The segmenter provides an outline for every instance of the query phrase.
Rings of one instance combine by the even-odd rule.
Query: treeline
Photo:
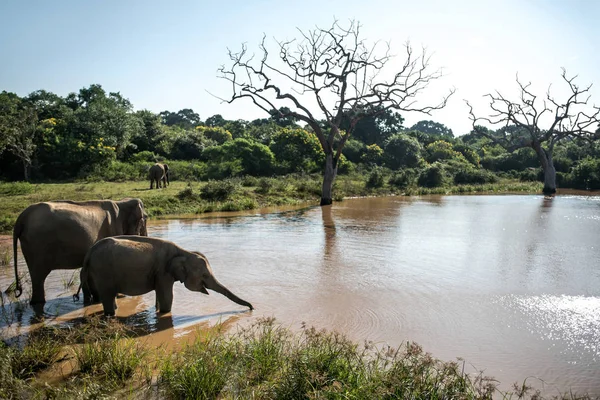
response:
[[[157,160],[171,163],[172,179],[197,180],[220,179],[238,176],[274,176],[292,173],[319,173],[323,171],[324,155],[318,139],[307,126],[302,126],[292,119],[279,117],[282,113],[273,112],[271,117],[252,121],[226,120],[218,114],[203,120],[190,108],[176,112],[166,111],[156,114],[147,110],[134,111],[132,103],[119,93],[108,93],[98,84],[63,97],[40,89],[24,97],[3,91],[0,95],[0,177],[5,180],[26,180],[47,181],[80,179],[91,180],[128,180],[145,179],[149,165]],[[386,111],[374,117],[361,120],[343,149],[343,155],[339,163],[338,174],[367,173],[372,185],[383,184],[384,178],[397,187],[423,186],[434,187],[455,184],[475,184],[495,182],[499,178],[513,178],[525,181],[543,180],[540,163],[532,148],[524,148],[510,152],[474,132],[455,137],[451,129],[435,121],[423,121],[406,128],[402,116],[392,111]],[[600,189],[600,144],[574,140],[563,140],[554,147],[554,163],[559,187],[586,189]],[[500,137],[504,132],[487,131]]]

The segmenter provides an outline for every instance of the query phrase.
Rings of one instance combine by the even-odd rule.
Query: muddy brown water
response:
[[[147,340],[169,346],[192,338],[198,327],[210,326],[221,320],[231,327],[248,324],[262,316],[272,316],[291,329],[299,329],[303,322],[314,327],[339,330],[360,343],[366,339],[395,346],[414,340],[439,359],[465,358],[467,372],[481,371],[500,380],[503,390],[524,379],[549,395],[570,389],[600,396],[600,196],[561,195],[549,201],[540,196],[470,196],[395,197],[350,199],[332,206],[215,215],[202,218],[154,221],[148,235],[172,240],[185,248],[203,252],[211,262],[216,277],[232,291],[255,305],[252,313],[214,292],[208,296],[187,291],[182,284],[175,284],[173,312],[159,317],[154,311],[154,294],[119,299],[117,314],[126,323],[142,329]],[[67,287],[74,271],[54,271],[46,282],[46,323],[68,323],[86,314],[102,311],[99,305],[84,308],[70,298],[75,288]],[[7,336],[21,336],[35,321],[29,305],[17,304],[0,323]],[[0,268],[0,288],[5,289],[13,280],[12,267]],[[20,270],[27,271],[21,257]]]

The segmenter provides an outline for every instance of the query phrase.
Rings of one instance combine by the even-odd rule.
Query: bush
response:
[[[478,184],[493,183],[498,181],[498,179],[492,172],[485,170],[481,169],[469,168],[464,168],[456,173],[454,176],[454,184]]]
[[[385,182],[385,176],[384,172],[382,168],[375,167],[370,173],[366,183],[366,186],[370,188],[379,188],[384,186]]]
[[[143,151],[132,155],[129,159],[129,162],[133,163],[140,162],[148,162],[153,163],[157,161],[158,160],[158,156],[154,153],[150,151]]]
[[[345,145],[343,149],[343,154],[349,161],[353,163],[357,163],[361,162],[363,154],[366,150],[366,145],[362,142],[358,140],[353,139],[349,139]]]
[[[242,138],[239,138],[219,146],[215,146],[208,148],[204,151],[204,157],[212,163],[224,163],[222,162],[238,163],[241,168],[241,171],[236,171],[234,175],[245,174],[258,176],[272,174],[275,158],[269,147],[257,142]]]
[[[200,192],[200,198],[211,201],[223,201],[228,199],[232,197],[236,192],[239,188],[239,184],[231,180],[216,181],[210,180],[205,185]]]
[[[541,169],[532,168],[528,168],[524,170],[519,172],[518,175],[519,180],[525,182],[531,182],[540,181],[540,175]]]
[[[419,186],[431,188],[443,186],[448,182],[448,178],[443,166],[437,162],[430,165],[421,172],[419,176],[418,181]]]
[[[461,161],[468,162],[464,156],[460,153],[454,150],[452,144],[443,140],[438,140],[426,146],[427,155],[426,160],[431,163],[438,161],[447,160],[456,160]]]
[[[361,161],[367,164],[381,165],[383,158],[383,150],[376,144],[370,144],[372,145],[367,145],[365,151],[361,157]]]
[[[385,162],[386,166],[392,169],[397,169],[406,167],[411,168],[417,167],[421,163],[422,157],[422,146],[416,139],[404,134],[395,134],[388,139],[384,146],[385,156]]]
[[[589,190],[600,189],[600,159],[587,158],[580,161],[573,169],[571,173],[572,184],[576,188]]]
[[[419,174],[417,170],[413,169],[405,169],[400,171],[396,172],[391,176],[389,180],[389,184],[400,189],[405,189],[416,185]]]
[[[273,153],[277,161],[281,166],[284,172],[313,172],[319,170],[324,161],[324,154],[319,141],[315,134],[302,129],[290,129],[284,128],[279,130],[272,136],[272,141],[269,147]]]

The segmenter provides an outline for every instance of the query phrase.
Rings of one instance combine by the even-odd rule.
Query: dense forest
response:
[[[205,180],[244,176],[278,176],[292,173],[309,174],[323,172],[324,156],[319,140],[311,127],[291,118],[281,118],[288,113],[273,110],[271,117],[249,121],[224,119],[220,114],[203,119],[192,109],[156,113],[146,110],[135,111],[132,103],[117,91],[108,93],[99,85],[93,85],[63,97],[40,89],[24,97],[4,91],[0,95],[0,180],[31,180],[39,182],[80,180],[97,181],[117,181],[146,179],[149,166],[157,160],[170,163],[172,180]],[[345,145],[338,167],[338,174],[359,173],[373,175],[400,189],[413,186],[432,187],[459,184],[479,184],[494,182],[501,178],[510,178],[525,181],[544,181],[540,160],[533,147],[508,149],[499,142],[512,127],[491,130],[454,133],[441,123],[425,119],[407,128],[402,116],[391,109],[361,120]],[[600,143],[568,137],[555,143],[553,156],[558,188],[600,189]]]

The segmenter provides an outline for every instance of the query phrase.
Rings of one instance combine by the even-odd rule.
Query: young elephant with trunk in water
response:
[[[188,290],[201,292],[208,295],[207,288],[220,293],[236,303],[254,309],[251,304],[232,293],[214,277],[209,262],[203,254],[185,250],[172,242],[157,238],[129,236],[118,236],[101,240],[92,247],[86,256],[81,273],[81,280],[84,290],[88,287],[94,301],[102,302],[105,316],[113,316],[115,312],[117,293],[133,296],[146,294],[152,290],[156,290],[156,308],[162,313],[169,312],[172,306],[174,281],[181,281]]]

